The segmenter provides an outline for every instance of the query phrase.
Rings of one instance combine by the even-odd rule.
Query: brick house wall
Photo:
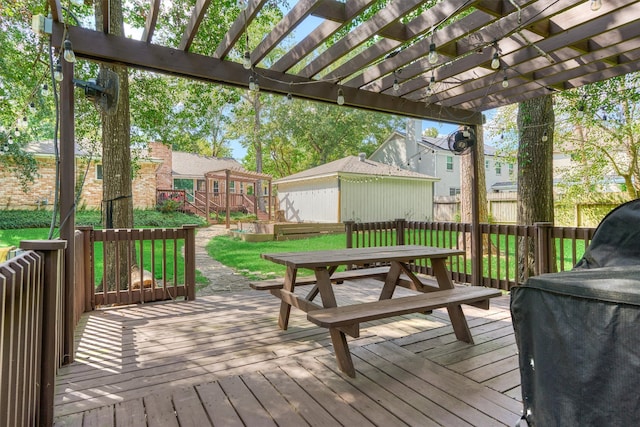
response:
[[[160,142],[149,142],[149,153],[153,158],[160,159],[162,162],[156,172],[156,177],[157,189],[161,189],[165,190],[173,188],[172,165],[172,148]]]
[[[19,180],[8,171],[0,170],[0,209],[26,209],[51,208],[53,204],[55,195],[55,159],[51,156],[35,155],[38,165],[38,175],[25,193],[22,189]],[[155,208],[156,190],[156,171],[158,167],[158,161],[141,161],[139,170],[132,184],[134,208],[139,209]],[[98,162],[93,161],[89,167],[84,183],[81,197],[78,203],[78,209],[101,209],[103,180],[98,178]],[[76,158],[76,183],[80,182],[86,168],[86,161],[81,158]]]

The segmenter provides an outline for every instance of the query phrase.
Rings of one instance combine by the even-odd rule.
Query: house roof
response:
[[[229,170],[245,171],[242,165],[234,159],[230,158],[220,158],[190,153],[173,151],[172,156],[172,174],[175,176],[203,177],[208,172],[214,171]]]
[[[350,174],[372,176],[389,176],[399,178],[438,180],[438,178],[388,165],[367,159],[363,156],[350,156],[309,169],[274,181],[274,184],[276,184],[329,176]]]
[[[24,147],[24,151],[32,154],[36,156],[54,156],[56,153],[53,140],[45,140],[41,141],[34,141],[30,142]],[[101,149],[98,147],[94,150],[84,148],[82,143],[75,143],[75,156],[80,156],[85,157],[90,156],[94,159],[100,159],[102,155]],[[142,149],[140,150],[136,150],[140,155],[137,157],[141,160],[152,162],[159,162],[162,160],[152,157],[150,157],[147,150]]]

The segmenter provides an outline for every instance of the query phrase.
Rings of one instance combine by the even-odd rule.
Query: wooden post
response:
[[[55,377],[59,362],[56,341],[57,309],[58,305],[57,298],[57,288],[62,285],[64,273],[63,267],[64,259],[64,251],[67,246],[65,240],[47,240],[43,241],[21,241],[20,248],[24,250],[32,250],[44,254],[44,265],[43,272],[44,276],[42,325],[41,346],[39,409],[39,426],[53,426],[55,385]],[[65,307],[65,311],[73,313],[73,307]]]
[[[84,262],[84,282],[85,286],[84,293],[84,312],[92,311],[95,310],[95,293],[94,274],[93,253],[92,236],[93,230],[93,226],[78,226],[77,229],[82,232],[83,248],[84,260],[77,260],[77,262]]]
[[[396,226],[396,245],[404,245],[405,243],[405,237],[406,219],[402,218],[401,219],[397,219],[395,220]]]
[[[535,274],[538,275],[552,272],[556,269],[553,266],[555,249],[554,246],[554,241],[551,234],[553,227],[553,223],[549,222],[538,222],[534,224],[536,232],[535,241]]]
[[[195,261],[195,230],[198,225],[188,224],[181,227],[186,231],[184,248],[185,268],[185,277],[186,299],[190,301],[195,300],[195,268],[196,270]]]
[[[268,214],[269,220],[275,219],[273,215],[272,217],[272,196],[273,198],[272,189],[272,183],[270,178],[268,181]]]
[[[352,236],[353,231],[353,227],[355,223],[354,221],[345,221],[344,223],[345,227],[346,241],[346,248],[352,248],[353,246],[353,234]]]
[[[226,199],[226,228],[229,229],[230,227],[230,194],[230,170],[226,169],[225,171],[226,189],[225,187]]]
[[[63,340],[64,356],[64,364],[68,364],[74,361],[74,311],[68,308],[74,305],[75,278],[74,260],[75,248],[74,236],[75,230],[75,147],[74,124],[74,64],[66,61],[61,61],[64,78],[60,85],[60,105],[61,109],[60,148],[60,238],[66,242],[64,285],[64,302],[65,306],[64,319],[64,336]]]

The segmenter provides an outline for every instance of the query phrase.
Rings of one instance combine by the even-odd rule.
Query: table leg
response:
[[[389,271],[386,276],[384,285],[381,294],[379,298],[380,300],[392,298],[394,292],[400,275],[402,271],[402,269],[399,262],[392,262]]]
[[[351,377],[355,377],[355,370],[350,352],[347,343],[345,334],[337,328],[329,328],[331,338],[339,369]]]
[[[291,309],[291,305],[283,300],[281,303],[279,317],[279,327],[283,330],[287,329]],[[290,292],[294,292],[295,283],[297,272],[295,268],[287,267],[283,289],[284,289]]]
[[[448,306],[447,310],[457,339],[461,341],[473,344],[473,339],[465,317],[461,305],[457,305],[455,306]],[[446,267],[445,259],[438,258],[436,259],[431,259],[433,271],[440,289],[453,289],[454,286],[449,273]]]
[[[324,308],[335,307],[337,306],[336,300],[333,291],[331,283],[330,275],[333,274],[326,268],[319,267],[315,269],[315,273],[317,281],[316,285],[319,291],[321,297],[322,303]]]

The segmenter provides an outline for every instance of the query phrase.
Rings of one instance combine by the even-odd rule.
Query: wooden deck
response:
[[[468,307],[464,308],[475,342],[473,346],[455,340],[445,309],[436,310],[430,315],[410,315],[362,324],[360,339],[349,339],[357,375],[352,379],[338,371],[327,329],[320,328],[307,321],[304,313],[293,309],[288,331],[281,331],[277,327],[279,300],[267,292],[250,290],[239,293],[201,297],[193,302],[161,303],[93,312],[83,318],[76,337],[78,350],[76,362],[60,371],[57,382],[56,425],[99,426],[272,426],[337,426],[341,425],[376,426],[481,426],[514,425],[519,418],[521,409],[518,364],[507,296],[492,299],[489,311]],[[374,299],[376,281],[367,281],[355,286],[347,281],[335,289],[339,301]]]

